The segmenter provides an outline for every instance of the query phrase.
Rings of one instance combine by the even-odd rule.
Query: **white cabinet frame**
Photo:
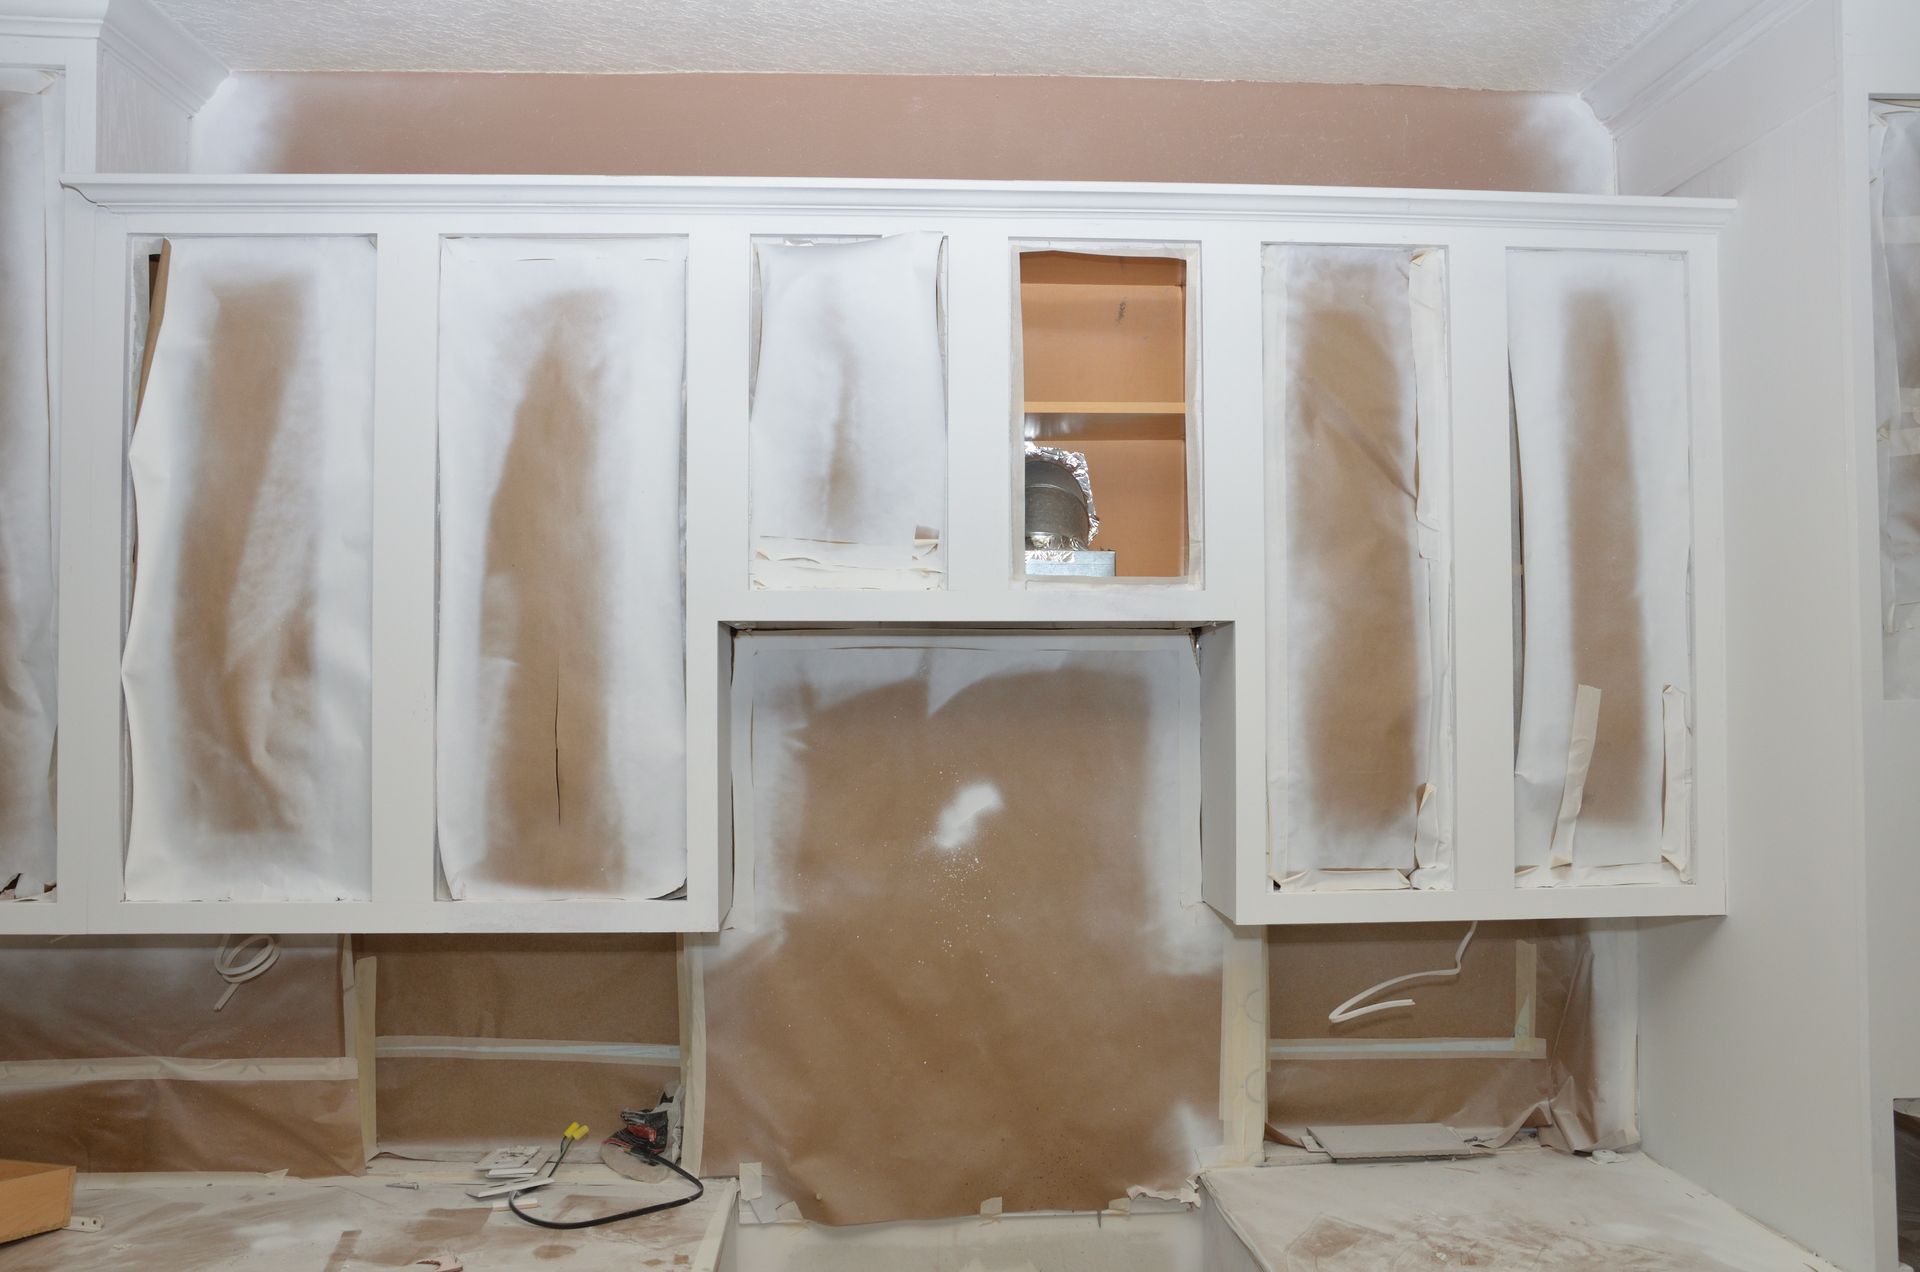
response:
[[[60,923],[64,930],[110,932],[565,930],[713,930],[724,918],[733,886],[728,693],[736,628],[874,625],[1198,628],[1203,684],[1203,871],[1206,900],[1240,924],[1723,913],[1725,904],[1724,655],[1716,322],[1716,233],[1732,207],[1724,201],[1211,186],[324,176],[79,179],[68,210],[69,262],[61,500]],[[437,317],[440,239],[456,235],[678,235],[688,239],[687,492],[688,891],[685,900],[437,901],[434,895],[433,708]],[[119,666],[128,511],[125,472],[135,260],[157,236],[367,234],[379,249],[376,325],[372,900],[361,902],[126,902],[121,888],[125,783]],[[1265,779],[1266,641],[1262,248],[1280,242],[1430,246],[1447,252],[1454,435],[1455,642],[1459,737],[1455,887],[1449,891],[1279,894],[1269,878]],[[1518,246],[1684,254],[1691,276],[1698,824],[1692,885],[1518,889],[1513,886],[1512,673],[1504,256]],[[948,506],[946,586],[938,591],[754,591],[748,586],[747,445],[751,241],[756,235],[873,235],[928,229],[948,236]],[[1021,239],[1198,243],[1204,411],[1199,442],[1206,562],[1202,580],[1027,589],[1012,579],[1011,252]]]

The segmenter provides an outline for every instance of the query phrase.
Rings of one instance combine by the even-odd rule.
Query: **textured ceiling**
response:
[[[1323,83],[1392,83],[1499,89],[1579,91],[1676,5],[1674,0],[159,0],[160,5],[235,69],[595,72],[742,72],[1089,75]]]

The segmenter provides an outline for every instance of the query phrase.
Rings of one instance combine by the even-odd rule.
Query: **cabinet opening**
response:
[[[1027,577],[1182,579],[1192,576],[1198,502],[1191,488],[1195,434],[1194,298],[1189,289],[1190,258],[1179,245],[1155,245],[1100,253],[1035,248],[1018,253],[1022,517],[1020,570]]]

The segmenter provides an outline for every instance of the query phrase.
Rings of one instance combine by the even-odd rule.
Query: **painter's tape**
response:
[[[1549,863],[1554,866],[1572,866],[1575,830],[1584,795],[1584,786],[1590,768],[1596,735],[1601,693],[1597,687],[1583,684],[1577,686],[1571,724],[1565,785],[1550,844]]]
[[[80,1059],[51,1059],[0,1062],[0,1086],[32,1086],[139,1080],[240,1081],[345,1081],[358,1077],[357,1062],[351,1057],[210,1059],[167,1057],[112,1057]]]
[[[1674,685],[1666,685],[1662,692],[1665,769],[1661,845],[1662,857],[1685,877],[1689,874],[1694,777],[1691,733],[1687,721],[1687,701],[1685,693]]]
[[[557,1040],[476,1038],[429,1036],[384,1036],[375,1041],[376,1058],[440,1058],[490,1060],[530,1060],[623,1065],[676,1069],[681,1063],[681,1047],[668,1044],[631,1044]]]
[[[1273,1040],[1268,1047],[1269,1060],[1402,1060],[1412,1058],[1449,1059],[1484,1059],[1490,1057],[1545,1059],[1545,1039],[1526,1037],[1501,1037],[1497,1038],[1320,1039]]]
[[[739,1163],[739,1179],[740,1195],[743,1200],[752,1201],[761,1198],[764,1192],[763,1179],[763,1164],[759,1162],[744,1162]]]
[[[1004,1208],[1004,1201],[1002,1197],[996,1196],[987,1199],[981,1203],[979,1212],[982,1216],[991,1217],[997,1217],[1003,1214]]]

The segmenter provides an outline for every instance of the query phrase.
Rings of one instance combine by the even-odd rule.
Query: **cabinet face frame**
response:
[[[1203,885],[1206,900],[1240,924],[1724,913],[1724,601],[1721,570],[1715,235],[1732,208],[1726,201],[1239,187],[977,183],[307,177],[78,179],[67,199],[61,494],[60,881],[59,928],[100,932],[715,930],[732,893],[729,691],[733,632],[744,627],[1025,625],[1198,628],[1202,675]],[[688,240],[686,599],[688,888],[686,900],[438,901],[434,899],[433,701],[438,267],[443,236],[683,236]],[[124,779],[119,658],[127,510],[122,499],[131,295],[128,271],[135,245],[163,235],[367,234],[377,245],[372,900],[363,902],[127,902],[121,898]],[[1265,768],[1266,632],[1262,248],[1285,242],[1434,247],[1447,253],[1453,432],[1457,754],[1455,887],[1448,891],[1280,894],[1269,881]],[[1688,261],[1695,463],[1696,881],[1687,886],[1514,889],[1512,878],[1512,664],[1504,256],[1514,246],[1684,253]],[[752,238],[869,235],[932,230],[947,235],[948,459],[947,588],[928,592],[754,590],[748,585],[747,390]],[[1015,243],[1069,239],[1195,244],[1206,421],[1197,477],[1206,557],[1204,576],[1184,583],[1112,581],[1098,588],[1023,588],[1009,578],[1019,485],[1007,457],[1014,299],[1007,261]]]

